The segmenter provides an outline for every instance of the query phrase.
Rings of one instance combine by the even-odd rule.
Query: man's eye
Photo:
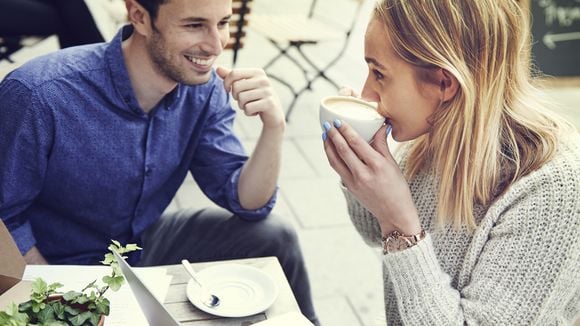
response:
[[[220,28],[224,28],[228,26],[229,25],[229,21],[222,21],[218,23],[218,27]]]
[[[186,27],[192,29],[196,29],[202,27],[202,24],[198,24],[196,23],[194,24],[190,24],[186,25]]]
[[[373,75],[374,75],[376,80],[382,80],[384,77],[384,75],[380,72],[377,70],[372,70]]]

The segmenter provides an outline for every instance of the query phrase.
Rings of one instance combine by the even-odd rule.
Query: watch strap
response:
[[[396,230],[387,235],[383,235],[382,239],[383,249],[383,254],[387,254],[400,251],[415,246],[418,242],[422,240],[426,237],[426,233],[423,228],[419,233],[410,235],[404,234]]]

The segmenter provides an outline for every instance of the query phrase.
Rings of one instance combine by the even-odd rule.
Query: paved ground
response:
[[[350,224],[343,197],[338,188],[338,178],[328,165],[322,149],[321,132],[318,122],[318,102],[323,96],[335,94],[336,90],[323,81],[314,83],[313,91],[306,93],[299,101],[288,125],[284,145],[284,160],[280,186],[280,196],[275,211],[291,220],[297,228],[310,274],[316,308],[324,325],[329,326],[356,326],[379,325],[382,312],[382,289],[380,255],[366,246]],[[328,74],[341,85],[349,85],[359,90],[366,76],[366,67],[363,61],[363,34],[372,1],[366,1],[350,44],[344,56]],[[261,67],[277,53],[271,45],[250,30],[246,46],[239,54],[238,67]],[[565,88],[551,91],[554,101],[562,104],[561,112],[580,127],[580,88]],[[277,1],[255,0],[254,13],[273,12],[298,13],[307,11],[309,0],[289,0]],[[186,181],[172,204],[172,208],[201,207],[211,204],[196,187],[194,181]],[[236,131],[249,151],[253,148],[260,130],[258,119],[241,116],[236,120]],[[281,61],[274,70],[297,85],[301,77],[300,73],[289,61]],[[340,48],[340,43],[333,42],[310,51],[317,62],[322,63]],[[288,91],[279,84],[274,84],[284,104],[288,105],[290,98]],[[20,57],[34,56],[54,49],[56,42]],[[338,16],[345,14],[346,20],[350,19],[351,11],[339,10],[337,5],[334,11],[327,11]],[[220,62],[229,66],[232,54],[226,52]]]

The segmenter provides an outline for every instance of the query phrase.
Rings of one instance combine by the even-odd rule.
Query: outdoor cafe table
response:
[[[234,263],[247,265],[255,267],[263,271],[271,277],[278,288],[279,292],[277,297],[271,307],[262,313],[246,317],[236,318],[228,318],[210,315],[198,309],[187,299],[186,292],[186,288],[189,277],[187,273],[182,265],[171,265],[165,266],[169,275],[173,276],[164,304],[172,315],[183,325],[193,325],[200,326],[204,325],[237,326],[247,326],[257,322],[290,312],[298,312],[299,308],[288,282],[276,257],[263,257],[256,258],[222,261],[198,263],[192,263],[192,267],[197,271],[200,271],[207,267],[219,264]]]

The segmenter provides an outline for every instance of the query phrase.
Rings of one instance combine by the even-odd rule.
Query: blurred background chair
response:
[[[338,89],[339,85],[328,76],[327,72],[343,55],[347,47],[353,30],[357,22],[364,0],[312,0],[308,12],[302,15],[280,14],[253,14],[250,26],[252,30],[263,36],[278,50],[278,54],[273,57],[263,68],[269,76],[289,89],[293,97],[286,111],[287,122],[298,99],[304,92],[312,90],[312,83],[321,78]],[[292,81],[270,72],[269,69],[282,58],[289,60],[301,71],[304,78],[304,83],[297,86]],[[320,45],[330,41],[337,41],[341,43],[340,47],[328,61],[322,64],[318,63],[313,60],[314,51],[309,53],[304,49],[309,46],[319,53],[330,50]],[[337,17],[336,12],[350,12],[350,17]],[[345,10],[336,10],[337,6],[347,6],[352,8]]]
[[[247,32],[246,30],[250,16],[252,0],[232,0],[232,8],[233,14],[230,23],[230,39],[225,48],[233,51],[232,68],[236,65],[239,50],[243,48]]]

